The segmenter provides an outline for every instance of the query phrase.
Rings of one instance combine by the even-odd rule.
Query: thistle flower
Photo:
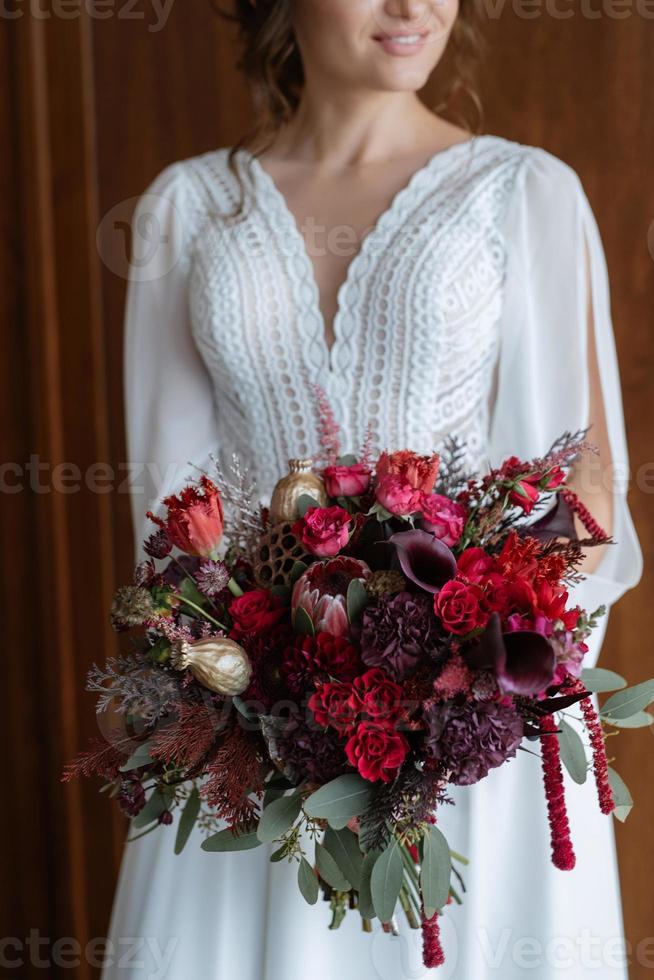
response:
[[[156,575],[154,563],[152,559],[148,559],[138,564],[135,569],[133,579],[135,585],[147,588],[151,585]]]
[[[221,561],[208,560],[203,563],[197,572],[195,577],[198,588],[202,594],[209,598],[213,598],[220,594],[227,587],[230,577],[230,573],[225,563]]]
[[[142,625],[151,618],[154,613],[154,607],[150,593],[141,586],[136,585],[120,587],[114,597],[111,608],[111,621],[115,629],[120,630]]]

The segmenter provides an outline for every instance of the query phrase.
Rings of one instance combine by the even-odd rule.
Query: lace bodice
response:
[[[601,566],[601,598],[608,604],[640,575],[641,555],[625,497],[628,458],[604,256],[598,230],[579,179],[570,167],[545,151],[493,136],[480,136],[436,154],[395,197],[352,260],[339,292],[333,344],[329,350],[313,267],[302,233],[270,175],[247,150],[239,150],[235,161],[247,192],[243,219],[230,218],[242,194],[224,148],[180,161],[162,170],[139,200],[133,220],[133,251],[126,314],[125,362],[129,459],[135,469],[132,498],[137,551],[146,532],[145,512],[195,474],[190,464],[205,468],[214,452],[226,469],[235,453],[254,479],[264,500],[292,457],[317,451],[316,383],[326,391],[342,430],[346,451],[358,451],[370,425],[376,450],[409,448],[429,454],[453,434],[466,443],[468,468],[477,471],[511,454],[529,458],[545,452],[563,432],[589,426],[588,308],[594,308],[593,322],[615,477],[615,536],[620,546],[608,550]]]
[[[226,150],[209,153],[186,163],[185,171],[195,219],[188,256],[192,331],[215,383],[221,449],[250,450],[250,461],[263,489],[272,486],[290,457],[316,451],[316,401],[312,385],[319,383],[325,390],[353,451],[361,445],[370,424],[377,449],[410,447],[429,453],[453,432],[466,441],[469,465],[479,467],[488,455],[489,401],[499,342],[499,325],[506,260],[501,224],[524,153],[506,141],[484,138],[437,153],[394,198],[351,262],[339,294],[333,346],[328,350],[311,259],[295,220],[270,176],[246,150],[236,158],[250,198],[244,221],[234,224],[220,217],[232,209],[240,189],[228,168]]]

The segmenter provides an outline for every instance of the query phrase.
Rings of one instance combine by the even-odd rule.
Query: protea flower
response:
[[[307,614],[313,624],[315,632],[325,632],[337,636],[345,635],[349,628],[347,608],[347,592],[350,582],[355,579],[365,582],[371,573],[367,564],[361,560],[340,556],[323,562],[314,562],[298,579],[293,589],[291,605],[294,617],[298,608],[302,608]]]

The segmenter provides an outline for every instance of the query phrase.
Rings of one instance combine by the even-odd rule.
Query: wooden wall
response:
[[[3,333],[0,396],[3,480],[20,488],[0,495],[1,571],[4,637],[0,723],[6,775],[1,833],[4,845],[0,934],[24,941],[32,929],[49,938],[73,937],[84,946],[88,938],[104,936],[124,828],[95,786],[59,784],[61,766],[95,729],[92,697],[82,692],[82,678],[91,661],[104,659],[115,647],[105,614],[115,584],[129,578],[131,542],[127,495],[120,491],[124,453],[121,378],[121,325],[125,286],[120,257],[125,244],[119,216],[128,219],[135,197],[167,162],[234,141],[251,111],[247,95],[233,68],[237,50],[232,31],[217,19],[208,0],[177,2],[159,30],[150,3],[104,5],[104,20],[53,2],[50,17],[29,16],[27,4],[5,5],[21,16],[0,16],[0,305]],[[486,108],[486,130],[548,148],[578,169],[599,220],[612,276],[615,320],[632,457],[635,470],[652,460],[653,360],[654,255],[648,250],[648,233],[654,214],[650,164],[654,157],[654,73],[652,21],[632,11],[627,17],[584,17],[576,0],[569,20],[542,14],[529,20],[508,7],[488,27],[489,47],[481,88]],[[639,732],[616,739],[617,764],[638,802],[627,828],[618,828],[627,932],[634,944],[653,933],[654,899],[649,884],[654,771],[651,735]],[[613,611],[602,660],[637,681],[651,675],[653,513],[650,494],[634,490],[631,501],[650,567],[642,584]],[[109,465],[103,481],[111,492],[94,492],[84,483],[96,463]],[[19,977],[44,976],[25,953]],[[95,234],[104,216],[116,207],[110,219],[97,246]],[[85,978],[95,973],[85,959],[73,975]],[[71,970],[51,968],[50,976],[71,976]],[[635,964],[632,978],[650,975]]]

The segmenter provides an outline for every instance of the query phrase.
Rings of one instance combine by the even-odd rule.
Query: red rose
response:
[[[163,519],[149,511],[146,516],[165,531],[171,542],[186,554],[204,557],[214,556],[223,535],[224,517],[221,498],[218,489],[210,479],[203,475],[197,486],[186,486],[179,495],[166,496],[163,501],[168,510],[167,519]]]
[[[371,477],[370,470],[363,464],[357,463],[350,466],[329,466],[324,469],[323,476],[327,492],[330,497],[349,497],[362,495],[368,489]]]
[[[434,607],[436,614],[440,618],[445,629],[450,632],[457,635],[465,635],[478,628],[486,625],[488,618],[488,613],[482,605],[484,594],[481,588],[474,584],[467,584],[455,579],[445,584],[434,599]]]
[[[247,591],[241,596],[234,599],[229,606],[229,612],[233,625],[229,636],[236,639],[242,636],[258,636],[269,630],[279,622],[287,613],[281,598],[264,589]]]
[[[470,581],[480,584],[485,581],[489,574],[493,572],[496,566],[494,558],[486,553],[482,548],[474,547],[472,548],[467,548],[459,557],[457,561],[458,570],[460,575]]]
[[[370,781],[390,782],[394,779],[408,752],[409,746],[407,740],[388,723],[375,721],[362,721],[347,742],[345,748],[347,758],[351,765],[357,768],[361,776]]]
[[[319,557],[332,557],[336,555],[347,545],[349,538],[349,527],[351,520],[351,515],[343,508],[338,505],[326,508],[316,507],[310,507],[303,518],[295,523],[293,531],[308,551]]]
[[[440,460],[439,455],[421,456],[408,450],[402,450],[390,454],[386,452],[382,453],[377,463],[376,470],[377,476],[380,480],[389,475],[399,476],[402,482],[424,493],[432,493],[439,470]]]
[[[330,726],[339,732],[344,734],[350,732],[356,722],[356,711],[351,702],[352,689],[350,684],[339,682],[326,682],[321,685],[316,692],[308,699],[308,705],[318,723],[326,727]]]
[[[521,508],[527,515],[531,513],[535,505],[539,501],[540,492],[537,486],[532,483],[530,478],[526,478],[514,484],[514,488],[509,495],[509,500],[513,505]]]
[[[372,668],[354,680],[352,687],[351,703],[356,712],[366,714],[370,719],[392,723],[398,721],[403,712],[401,699],[403,691],[401,686],[392,681],[381,668]]]
[[[420,508],[422,515],[421,527],[433,533],[435,537],[451,548],[458,544],[462,536],[468,512],[464,506],[441,495],[430,493],[423,495]]]
[[[416,489],[401,476],[392,474],[388,474],[378,480],[375,490],[376,500],[390,513],[402,516],[414,513],[420,509],[422,498],[422,492]]]

